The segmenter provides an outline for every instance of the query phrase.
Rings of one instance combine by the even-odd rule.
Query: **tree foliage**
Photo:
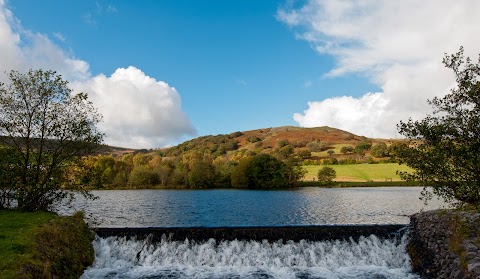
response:
[[[414,169],[414,173],[401,173],[402,177],[409,180],[419,180],[433,186],[433,193],[449,201],[453,200],[472,205],[480,210],[480,73],[480,61],[475,65],[469,58],[464,56],[462,47],[457,54],[446,55],[443,62],[446,67],[452,69],[456,78],[456,85],[450,93],[441,98],[437,97],[427,102],[434,108],[433,115],[428,116],[422,120],[418,121],[409,120],[398,124],[398,129],[400,133],[410,139],[410,145],[400,145],[394,154],[401,161]],[[429,198],[428,192],[424,191],[424,197]]]
[[[300,169],[294,169],[294,165],[288,165],[273,156],[266,154],[261,154],[251,158],[244,159],[234,168],[232,175],[232,187],[255,188],[275,188],[290,187],[299,179],[301,179],[304,174]]]
[[[0,206],[7,206],[12,199],[16,201],[20,209],[31,211],[45,209],[49,209],[52,205],[68,196],[69,192],[63,191],[61,187],[69,182],[65,174],[67,167],[81,157],[93,151],[102,140],[102,134],[97,131],[96,125],[101,118],[87,98],[85,93],[73,94],[66,81],[59,75],[52,71],[31,70],[26,73],[12,71],[8,74],[9,84],[0,83],[0,126],[1,144],[8,156],[2,158],[2,164],[11,170],[8,174],[1,173],[9,178],[2,181],[0,191],[12,193],[12,188],[15,194],[9,196],[10,201]],[[80,185],[68,185],[80,190]]]
[[[388,148],[386,144],[384,142],[380,142],[372,147],[371,150],[371,155],[377,158],[381,158],[387,156],[388,152]]]
[[[336,176],[336,172],[333,168],[329,167],[324,167],[319,170],[317,175],[318,179],[318,181],[329,183],[331,183],[334,178],[335,180]]]

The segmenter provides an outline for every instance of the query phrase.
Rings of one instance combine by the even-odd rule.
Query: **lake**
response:
[[[310,187],[287,190],[241,190],[225,189],[203,190],[118,190],[92,191],[99,198],[93,201],[77,200],[71,209],[61,208],[60,213],[68,214],[76,210],[84,210],[89,220],[99,227],[184,227],[257,226],[311,225],[334,224],[407,224],[409,220],[408,216],[422,210],[436,209],[445,205],[442,201],[432,200],[427,206],[419,199],[422,187],[382,187],[348,188],[322,188]]]
[[[99,198],[94,201],[78,200],[71,209],[59,209],[64,214],[83,209],[92,222],[101,227],[194,227],[315,225],[334,224],[408,224],[408,216],[420,211],[444,207],[444,203],[434,200],[426,206],[419,199],[422,187],[341,188],[312,188],[285,190],[230,190],[226,189],[206,190],[137,190],[93,191]],[[421,278],[411,271],[409,256],[406,252],[406,233],[394,239],[380,239],[373,235],[355,240],[282,242],[256,241],[223,241],[212,239],[203,242],[163,240],[153,245],[146,240],[127,239],[118,237],[96,238],[93,243],[95,250],[95,262],[80,278],[114,278],[118,279],[133,278],[153,279],[166,278],[210,278],[225,279],[229,278],[328,279],[370,278],[381,279]]]

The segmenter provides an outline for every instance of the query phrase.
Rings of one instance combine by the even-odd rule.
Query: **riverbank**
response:
[[[84,222],[82,213],[77,213],[73,216],[60,216],[50,212],[34,212],[30,213],[8,210],[0,210],[0,279],[15,278],[78,278],[86,267],[92,264],[94,259],[94,252],[91,243],[95,237]]]
[[[436,210],[418,213],[412,216],[409,228],[410,234],[410,239],[407,250],[411,258],[413,271],[417,272],[424,278],[456,278],[461,279],[480,278],[480,213],[450,210]]]

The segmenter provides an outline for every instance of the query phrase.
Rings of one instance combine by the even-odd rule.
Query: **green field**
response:
[[[411,171],[412,169],[404,165],[399,165],[395,163],[391,163],[387,164],[361,164],[339,165],[327,165],[335,169],[337,176],[335,181],[356,182],[375,181],[384,181],[388,180],[397,181],[401,181],[400,177],[396,175],[396,171]],[[324,165],[303,166],[303,168],[307,170],[307,173],[304,180],[307,181],[317,180],[317,176],[318,170],[324,167]]]

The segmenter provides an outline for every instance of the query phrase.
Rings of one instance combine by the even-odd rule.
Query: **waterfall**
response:
[[[420,278],[411,272],[409,257],[405,250],[407,234],[403,234],[393,239],[381,239],[373,235],[358,240],[314,241],[303,240],[298,242],[240,241],[219,241],[212,239],[203,242],[187,241],[171,241],[164,237],[159,243],[151,243],[149,239],[141,240],[129,239],[118,237],[96,238],[94,242],[95,260],[93,266],[86,270],[81,278],[223,278],[336,278]]]

